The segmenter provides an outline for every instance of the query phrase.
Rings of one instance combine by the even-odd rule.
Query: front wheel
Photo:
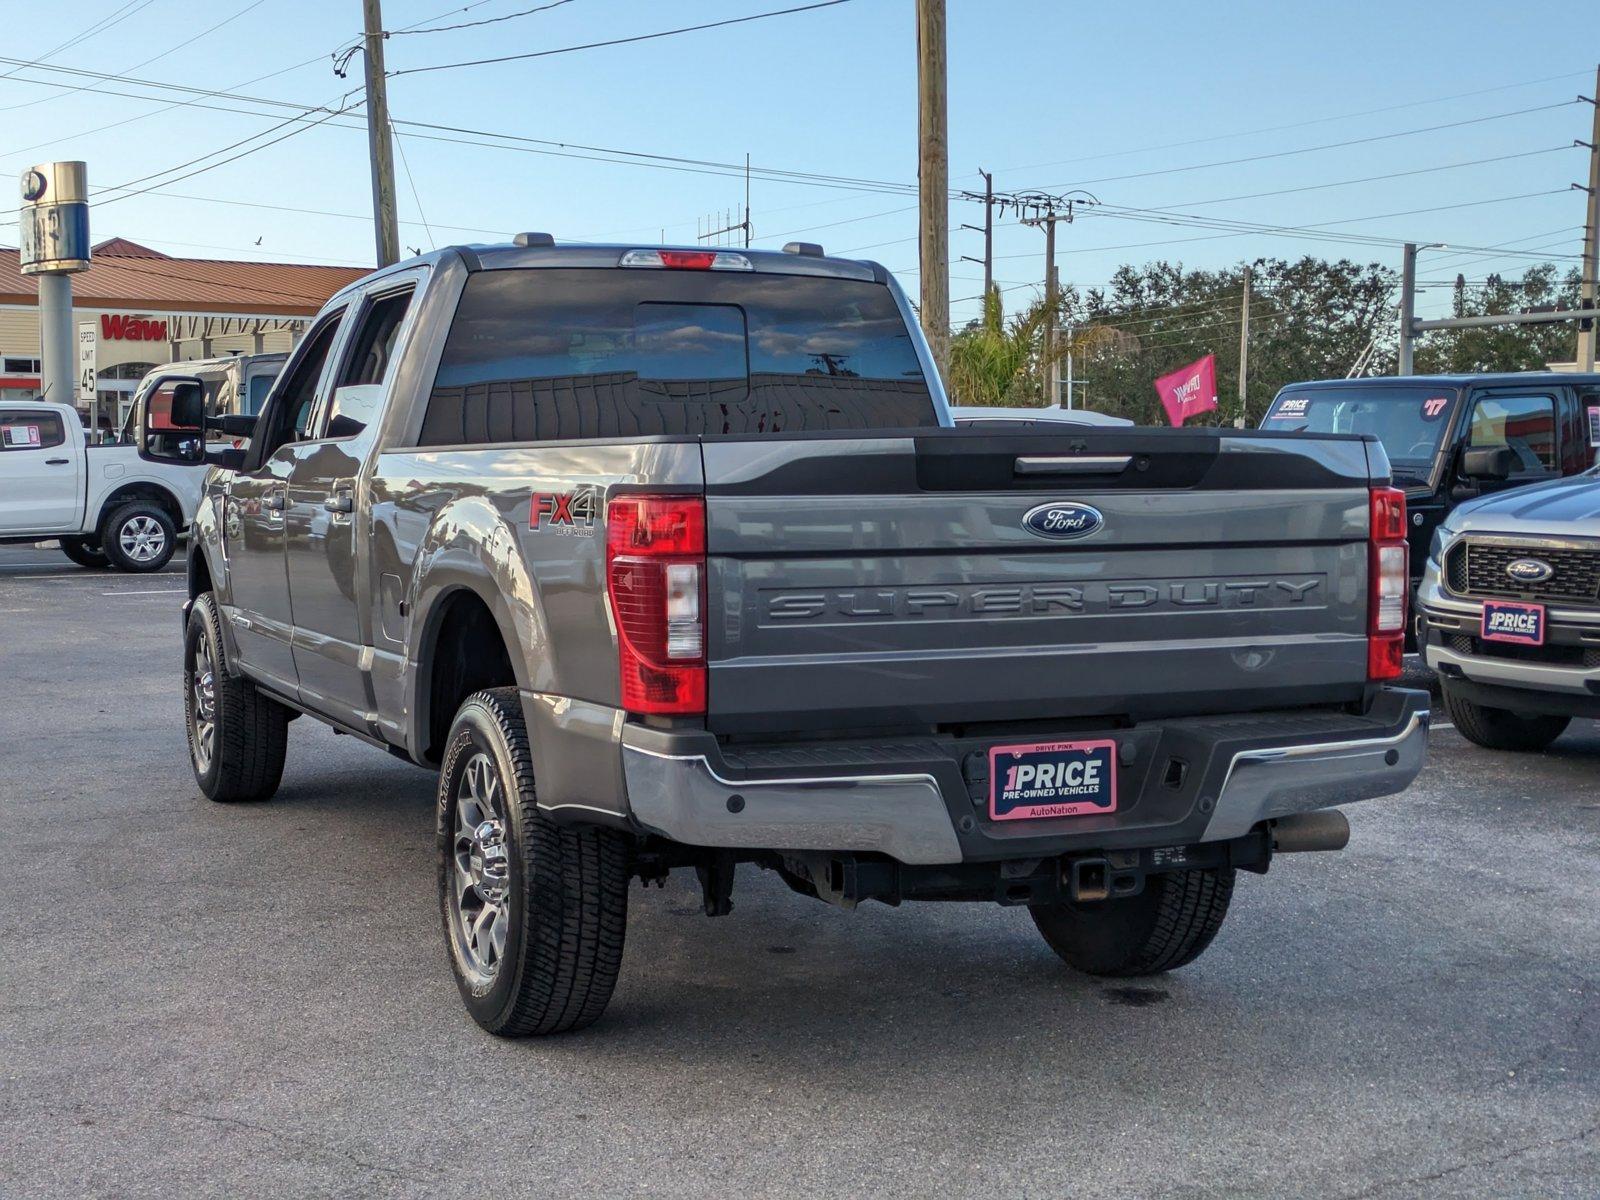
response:
[[[258,801],[272,797],[280,782],[286,756],[288,710],[261,692],[247,679],[230,677],[225,668],[219,611],[210,592],[194,600],[185,634],[184,671],[186,722],[192,767],[202,793],[218,803]]]
[[[97,539],[85,537],[64,537],[59,540],[60,549],[68,559],[80,566],[89,569],[107,569],[111,564],[108,556]]]
[[[1080,904],[1067,900],[1030,907],[1031,916],[1047,943],[1069,966],[1092,975],[1118,977],[1148,976],[1176,969],[1194,961],[1210,945],[1228,911],[1235,882],[1234,868],[1213,868],[1181,871],[1147,877],[1144,890],[1136,896]]]
[[[177,529],[172,517],[160,505],[147,501],[133,501],[123,505],[113,512],[103,528],[101,542],[112,564],[123,571],[141,573],[158,571],[168,563],[176,547]]]
[[[474,693],[458,710],[444,753],[437,800],[440,904],[449,956],[463,1001],[476,1023],[492,1034],[515,1037],[564,1032],[585,1027],[603,1014],[615,986],[623,951],[630,870],[627,839],[618,832],[593,826],[558,825],[537,808],[530,748],[516,689],[502,688]]]
[[[1441,685],[1446,709],[1457,730],[1474,744],[1491,749],[1513,751],[1539,751],[1545,749],[1567,729],[1572,718],[1560,715],[1540,714],[1521,715],[1512,711],[1479,704],[1455,693],[1449,680],[1444,680]]]

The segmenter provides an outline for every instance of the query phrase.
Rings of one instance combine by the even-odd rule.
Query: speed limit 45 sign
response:
[[[96,352],[97,348],[97,330],[94,322],[83,322],[78,325],[78,353],[76,398],[80,401],[93,401],[97,393]]]

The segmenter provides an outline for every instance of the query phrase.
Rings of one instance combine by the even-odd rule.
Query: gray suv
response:
[[[1342,848],[1349,827],[1335,805],[1403,790],[1424,762],[1429,696],[1397,687],[1407,599],[1404,501],[1375,438],[1126,428],[957,429],[905,296],[883,268],[796,245],[789,252],[557,245],[547,235],[521,235],[516,245],[449,248],[371,275],[332,298],[286,367],[241,450],[152,435],[144,452],[212,461],[189,559],[183,666],[190,753],[199,788],[215,802],[265,801],[279,785],[291,717],[302,713],[437,773],[439,896],[449,959],[468,1011],[488,1031],[514,1036],[579,1028],[601,1015],[621,966],[629,883],[692,870],[709,916],[729,913],[737,867],[769,869],[802,894],[847,910],[867,900],[979,900],[1028,907],[1047,943],[1073,967],[1109,976],[1179,968],[1206,949],[1226,915],[1238,871],[1264,872],[1275,853]],[[178,378],[168,428],[209,429],[199,381]]]

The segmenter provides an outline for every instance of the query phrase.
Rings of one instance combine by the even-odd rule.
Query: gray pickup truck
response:
[[[1600,467],[1581,475],[1542,483],[1470,502],[1454,510],[1434,535],[1418,598],[1426,662],[1439,674],[1446,707],[1456,728],[1472,742],[1495,750],[1543,750],[1566,730],[1572,718],[1600,718]]]
[[[796,245],[779,252],[571,246],[528,233],[509,246],[449,248],[371,275],[331,299],[269,395],[244,451],[207,449],[204,437],[144,439],[146,453],[213,456],[190,555],[183,662],[191,758],[202,792],[215,801],[264,800],[279,785],[289,720],[301,712],[438,773],[439,894],[450,961],[469,1012],[488,1031],[517,1036],[583,1027],[606,1008],[622,956],[629,882],[693,868],[709,915],[727,913],[737,864],[773,870],[796,891],[848,909],[865,900],[983,900],[1027,907],[1051,948],[1077,969],[1116,977],[1167,971],[1200,955],[1224,920],[1238,868],[1263,873],[1276,852],[1342,848],[1349,826],[1330,806],[1403,790],[1424,762],[1429,697],[1396,687],[1406,617],[1405,516],[1379,442],[1364,436],[1123,429],[958,430],[905,297],[883,268]],[[207,427],[197,383],[174,376],[169,430]]]

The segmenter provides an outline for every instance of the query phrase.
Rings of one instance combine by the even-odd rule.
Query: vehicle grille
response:
[[[1446,582],[1450,591],[1464,595],[1543,599],[1593,603],[1600,599],[1600,549],[1547,549],[1538,547],[1489,544],[1469,540],[1451,550],[1446,565]],[[1505,573],[1507,565],[1519,559],[1532,557],[1548,563],[1555,569],[1550,579],[1537,583],[1513,580]]]
[[[1447,634],[1445,640],[1450,650],[1460,655],[1495,658],[1557,666],[1591,668],[1600,667],[1600,647],[1564,644],[1551,644],[1535,646],[1487,641],[1465,634]]]

